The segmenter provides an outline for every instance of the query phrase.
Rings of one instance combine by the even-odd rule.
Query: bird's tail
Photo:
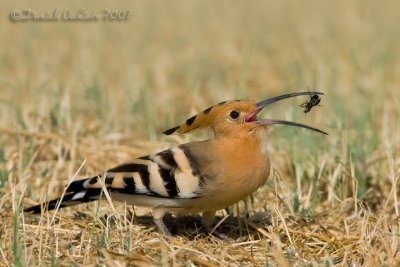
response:
[[[75,181],[70,184],[66,190],[65,195],[59,198],[54,199],[44,203],[27,208],[23,211],[36,214],[41,213],[42,209],[49,210],[53,210],[57,208],[57,207],[62,208],[76,205],[93,201],[98,200],[101,193],[102,189],[100,185],[96,186],[94,182],[90,183],[92,181],[96,181],[97,177],[91,178]]]
[[[141,162],[139,163],[128,163],[119,165],[105,172],[94,177],[75,181],[70,184],[65,191],[65,193],[62,197],[47,202],[43,204],[30,207],[24,210],[26,212],[37,213],[41,213],[42,209],[53,210],[58,207],[62,208],[88,202],[94,201],[100,199],[103,187],[109,192],[113,192],[131,195],[142,195],[158,197],[168,197],[164,194],[160,193],[156,190],[151,190],[150,185],[151,171],[149,166],[157,167],[160,173],[164,170],[166,172],[170,175],[171,169],[163,169],[162,165],[158,163],[154,163],[148,156],[137,159]],[[160,179],[162,179],[159,173],[157,174]],[[174,163],[176,164],[175,160],[173,159]],[[173,184],[175,186],[175,179]],[[174,189],[176,191],[176,185]],[[166,163],[161,164],[166,165]]]

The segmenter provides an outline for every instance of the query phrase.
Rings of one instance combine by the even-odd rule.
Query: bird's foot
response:
[[[172,235],[164,223],[162,218],[160,219],[154,219],[154,221],[158,228],[160,232],[167,236],[172,236]]]

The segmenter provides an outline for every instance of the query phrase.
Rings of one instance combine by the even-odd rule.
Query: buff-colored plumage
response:
[[[223,102],[211,107],[188,119],[185,123],[165,131],[163,134],[186,133],[199,128],[211,128],[214,132],[214,139],[189,143],[148,156],[138,158],[129,163],[123,164],[110,169],[105,173],[71,183],[67,189],[63,198],[50,201],[44,204],[48,210],[52,209],[98,200],[104,183],[113,200],[122,201],[132,205],[152,207],[155,222],[163,233],[170,234],[163,222],[163,218],[166,212],[185,213],[203,212],[203,223],[207,231],[211,231],[214,214],[217,210],[227,207],[243,199],[251,194],[264,184],[270,173],[270,162],[267,150],[267,137],[265,125],[276,124],[284,124],[298,126],[322,132],[314,128],[292,122],[272,120],[258,120],[256,114],[266,106],[281,99],[301,95],[309,95],[322,94],[317,92],[304,92],[285,95],[258,102],[240,100]],[[43,205],[38,205],[25,210],[29,212],[40,213]],[[222,234],[218,235],[223,238]]]

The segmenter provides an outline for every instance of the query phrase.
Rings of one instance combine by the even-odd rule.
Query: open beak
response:
[[[282,120],[266,119],[257,120],[257,115],[262,109],[271,104],[278,101],[288,98],[304,95],[324,95],[323,93],[319,92],[297,92],[299,93],[294,93],[286,94],[271,98],[256,103],[256,109],[247,114],[245,118],[245,122],[255,122],[256,124],[263,125],[281,124],[295,126],[304,128],[319,132],[320,133],[328,135],[326,132],[320,130],[307,125],[289,121]]]

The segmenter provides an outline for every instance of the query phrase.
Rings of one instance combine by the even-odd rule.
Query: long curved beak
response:
[[[283,120],[265,119],[261,119],[263,120],[258,120],[254,122],[260,125],[265,125],[282,124],[287,125],[300,127],[315,131],[323,134],[327,135],[329,134],[325,132],[316,128],[304,124],[288,121]]]
[[[271,104],[284,99],[303,95],[324,95],[323,93],[319,92],[297,92],[299,93],[294,93],[286,94],[271,98],[256,103],[256,109],[247,114],[245,118],[245,122],[254,122],[260,125],[264,125],[281,124],[295,126],[300,127],[319,132],[320,133],[328,135],[326,132],[304,124],[288,121],[281,120],[267,119],[258,120],[257,115],[262,109]]]

